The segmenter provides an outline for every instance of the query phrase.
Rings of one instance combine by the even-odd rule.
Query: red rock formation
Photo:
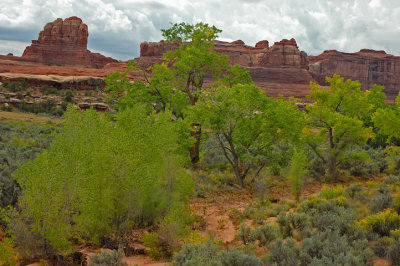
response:
[[[231,42],[214,41],[214,51],[227,56],[229,59],[231,64],[238,64],[244,67],[271,66],[276,67],[291,67],[308,69],[308,61],[307,54],[299,50],[296,42],[294,39],[288,40],[284,39],[283,41],[277,42],[271,47],[269,47],[269,42],[265,40],[258,42],[255,47],[246,45],[242,40]],[[149,64],[161,61],[162,56],[166,51],[178,48],[180,44],[176,43],[167,43],[163,41],[158,42],[145,42],[140,45],[140,56],[139,61]]]
[[[296,41],[292,38],[290,41],[285,39],[279,42],[275,42],[275,44],[265,52],[264,52],[262,57],[258,65],[267,66],[279,66],[299,68],[308,69],[308,58],[306,53],[299,50]]]
[[[332,50],[326,51],[318,56],[310,56],[310,72],[317,81],[322,85],[327,85],[325,78],[327,76],[331,76],[336,73],[345,78],[346,79],[359,80],[363,85],[363,89],[367,89],[373,86],[373,84],[382,85],[386,87],[384,91],[388,99],[391,100],[397,96],[400,86],[400,57],[387,54],[383,51],[376,51],[367,49],[363,49],[356,53],[345,53]]]
[[[256,85],[266,91],[267,95],[272,96],[277,96],[280,94],[287,96],[293,96],[302,98],[309,93],[309,85],[310,81],[315,81],[308,71],[308,58],[306,53],[300,51],[295,40],[284,40],[277,42],[271,47],[269,47],[269,42],[265,40],[258,42],[255,47],[246,45],[243,41],[239,40],[231,42],[214,41],[214,51],[227,56],[231,64],[238,64],[248,69]],[[162,54],[171,49],[177,49],[178,43],[166,43],[162,41],[161,42],[141,43],[141,56],[135,60],[139,61],[146,67],[152,64],[162,62]]]
[[[86,24],[84,24],[80,18],[74,16],[63,20],[59,18],[52,22],[46,24],[43,30],[39,34],[38,40],[33,40],[31,45],[26,48],[22,56],[22,60],[46,64],[65,65],[81,66],[86,67],[101,68],[106,64],[112,62],[116,62],[117,60],[96,53],[92,53],[87,49],[88,33],[88,28]]]

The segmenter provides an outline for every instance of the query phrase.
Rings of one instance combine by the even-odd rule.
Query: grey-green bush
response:
[[[122,250],[121,249],[117,250],[107,251],[103,249],[102,249],[100,253],[101,254],[92,255],[90,258],[88,266],[128,266],[128,264],[124,262],[123,261],[124,254]]]

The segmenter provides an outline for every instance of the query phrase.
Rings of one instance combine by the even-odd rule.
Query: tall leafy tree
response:
[[[191,118],[209,130],[218,139],[219,145],[227,160],[231,165],[237,181],[240,185],[244,185],[244,180],[251,169],[253,169],[258,172],[267,165],[271,165],[275,160],[274,156],[277,146],[296,140],[303,126],[302,121],[302,115],[294,104],[283,99],[273,99],[266,97],[265,93],[253,85],[249,84],[237,84],[232,87],[222,86],[203,91],[199,101],[192,109]]]
[[[336,180],[338,176],[338,167],[347,159],[346,151],[353,145],[361,145],[365,144],[367,140],[374,137],[372,128],[364,124],[363,118],[370,116],[374,109],[373,98],[368,97],[368,92],[361,91],[361,83],[357,81],[353,81],[349,79],[345,81],[340,76],[335,74],[332,78],[327,77],[327,80],[330,85],[328,89],[323,88],[313,82],[309,96],[314,102],[307,106],[307,118],[308,126],[302,131],[305,135],[305,141],[311,149],[326,166],[326,173],[329,178]]]
[[[232,85],[239,82],[247,83],[251,82],[251,78],[247,71],[243,71],[239,66],[228,67],[228,58],[213,51],[214,41],[218,36],[221,31],[214,26],[202,23],[194,25],[182,23],[172,25],[169,29],[161,30],[166,42],[173,42],[177,45],[177,49],[166,52],[163,57],[164,62],[151,67],[151,73],[150,77],[146,77],[146,72],[143,72],[146,81],[134,81],[132,84],[126,77],[126,72],[136,64],[131,62],[125,73],[115,73],[105,79],[108,89],[112,91],[114,96],[123,94],[125,96],[120,98],[117,107],[121,109],[137,103],[146,103],[149,111],[153,110],[160,111],[171,110],[175,117],[184,118],[187,107],[195,105],[198,100],[201,91],[215,82],[229,83]],[[191,162],[196,163],[199,159],[199,150],[201,131],[201,125],[194,123],[191,134],[196,140],[190,151]]]

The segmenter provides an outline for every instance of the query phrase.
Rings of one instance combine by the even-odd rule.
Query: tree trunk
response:
[[[199,153],[201,136],[201,125],[199,124],[192,124],[192,128],[193,127],[196,129],[191,131],[191,136],[195,138],[196,141],[190,150],[190,159],[192,163],[192,164],[196,164],[200,159]]]
[[[329,178],[333,180],[333,181],[337,181],[338,174],[337,167],[337,160],[335,156],[331,156],[329,159],[328,164],[328,172]]]

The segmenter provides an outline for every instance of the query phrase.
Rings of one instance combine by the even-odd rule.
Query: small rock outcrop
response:
[[[22,56],[22,60],[45,64],[77,66],[97,68],[101,68],[108,63],[117,62],[117,60],[95,53],[90,52],[87,48],[88,36],[89,34],[87,25],[83,23],[81,19],[74,16],[64,20],[59,18],[52,22],[46,24],[44,28],[39,34],[38,40],[32,40],[32,44],[26,48]]]
[[[269,48],[266,52],[264,52],[262,57],[258,65],[267,66],[275,66],[290,67],[308,69],[308,58],[306,53],[299,50],[296,42],[293,38],[289,40],[285,39],[279,42],[275,42],[273,46]]]

